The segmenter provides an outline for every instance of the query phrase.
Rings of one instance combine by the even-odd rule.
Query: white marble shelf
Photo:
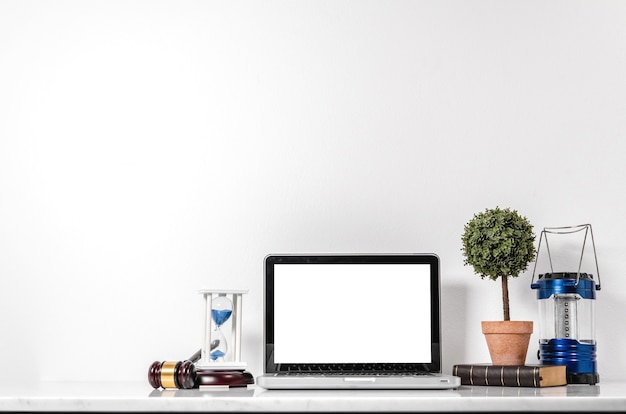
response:
[[[481,387],[463,386],[455,390],[412,391],[398,390],[375,390],[361,391],[347,390],[307,391],[267,390],[253,385],[247,388],[215,391],[195,390],[154,390],[147,382],[87,382],[67,383],[45,382],[30,384],[10,384],[0,387],[0,411],[21,412],[215,412],[295,412],[302,411],[357,412],[371,411],[390,412],[526,412],[530,411],[579,412],[626,412],[626,382],[601,383],[595,386],[579,385],[545,388]]]

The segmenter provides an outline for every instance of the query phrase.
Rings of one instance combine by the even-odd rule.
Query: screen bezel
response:
[[[440,317],[440,261],[438,255],[431,253],[416,253],[414,254],[271,254],[266,256],[264,260],[264,368],[266,373],[275,373],[289,370],[292,364],[275,364],[273,359],[274,339],[274,265],[279,264],[428,264],[430,268],[430,301],[432,318],[431,323],[431,362],[416,362],[420,371],[436,373],[441,373],[441,340]],[[407,326],[410,326],[410,321],[407,321]]]

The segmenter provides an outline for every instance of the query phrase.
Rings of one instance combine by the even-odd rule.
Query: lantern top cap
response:
[[[577,280],[575,279],[593,280],[593,275],[587,273],[567,272],[554,272],[556,273],[551,273],[539,274],[538,279],[568,279]]]

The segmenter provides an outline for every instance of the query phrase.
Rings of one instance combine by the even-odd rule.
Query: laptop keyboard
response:
[[[279,375],[308,376],[318,375],[331,376],[412,376],[431,375],[431,373],[420,371],[418,364],[326,364],[310,365],[289,365],[285,371],[279,372]]]

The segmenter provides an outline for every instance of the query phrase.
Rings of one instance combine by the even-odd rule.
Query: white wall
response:
[[[597,300],[598,365],[602,380],[618,378],[626,364],[626,335],[619,321],[626,305],[625,251],[626,61],[626,2],[616,1],[329,1],[1,1],[0,15],[0,366],[22,380],[145,380],[151,361],[185,359],[201,346],[201,287],[245,288],[243,356],[255,376],[261,372],[262,259],[269,252],[437,252],[442,259],[444,366],[449,373],[453,363],[489,361],[479,321],[501,318],[500,284],[479,278],[463,262],[460,239],[464,224],[477,212],[496,206],[514,208],[531,220],[538,234],[542,227],[592,223],[603,285]],[[529,287],[533,268],[511,282],[512,318],[538,320],[535,294]],[[536,340],[533,336],[528,361],[535,362]]]

